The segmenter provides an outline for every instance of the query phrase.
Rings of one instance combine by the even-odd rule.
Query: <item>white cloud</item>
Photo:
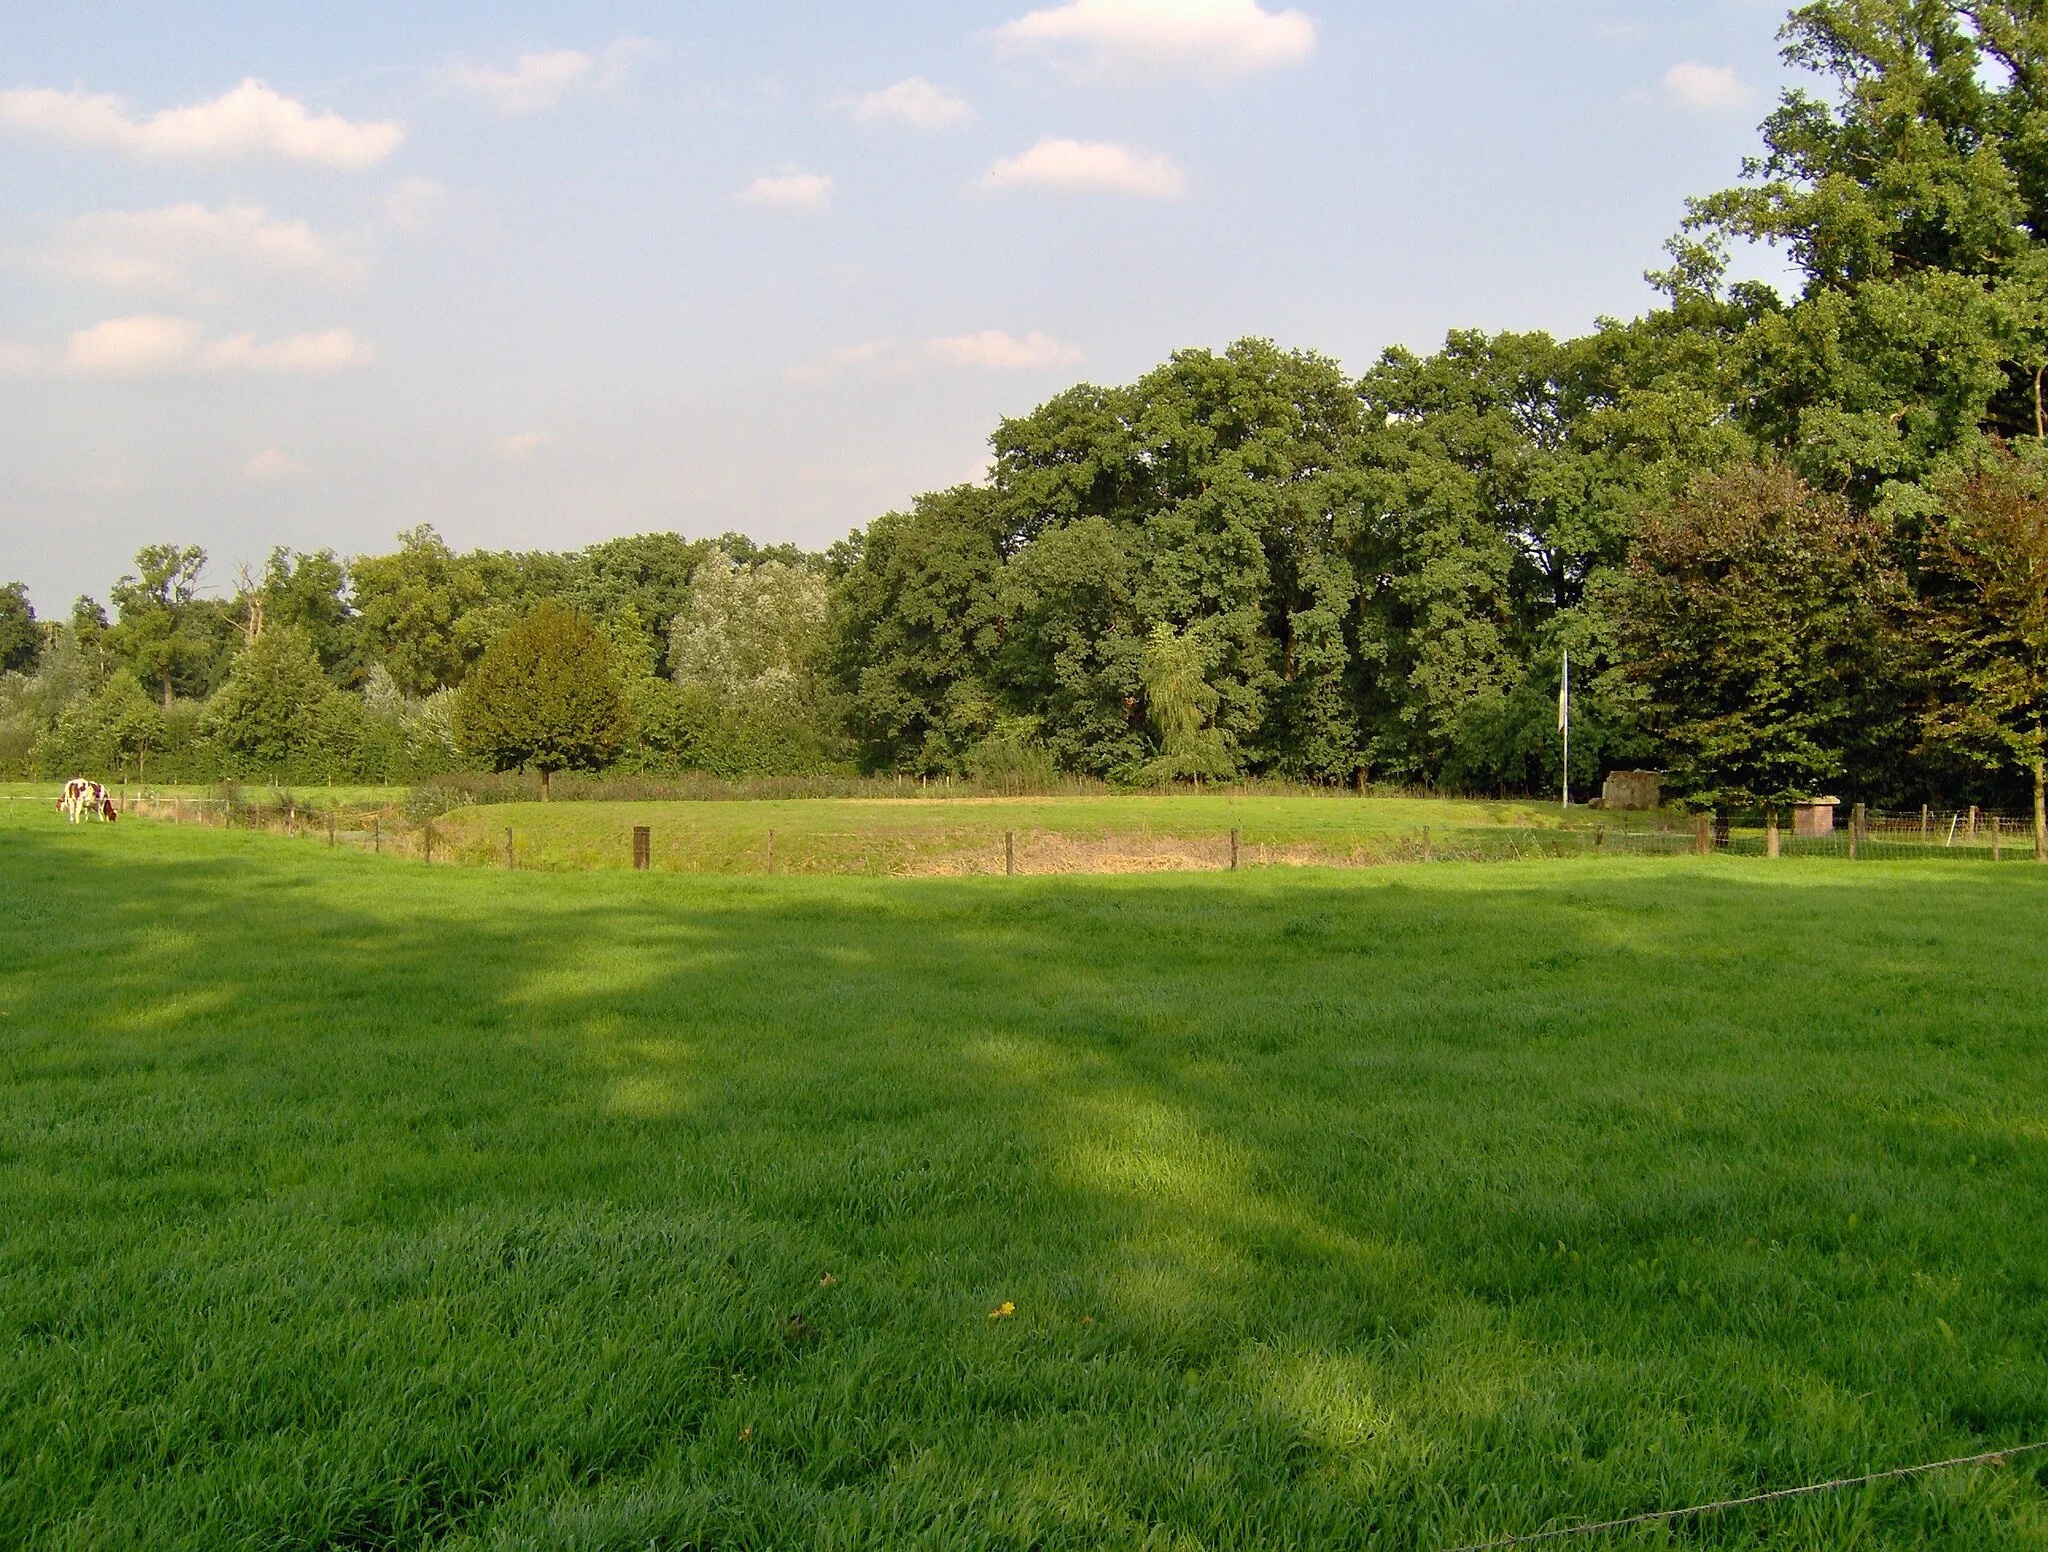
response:
[[[794,166],[786,166],[774,174],[759,176],[738,197],[742,202],[777,208],[819,210],[829,207],[835,186],[831,176],[805,172]]]
[[[145,158],[223,159],[265,157],[355,170],[383,161],[402,141],[406,131],[398,122],[352,122],[334,114],[315,115],[302,104],[251,78],[212,102],[158,112],[143,120],[132,115],[120,97],[75,90],[25,89],[0,92],[0,125]]]
[[[539,431],[528,431],[507,436],[499,440],[495,447],[499,456],[509,462],[525,465],[533,463],[541,453],[555,444],[556,438],[551,434]]]
[[[242,479],[250,483],[267,484],[288,482],[302,478],[309,472],[306,465],[275,446],[254,455],[243,464],[240,471]]]
[[[448,72],[449,86],[486,99],[508,117],[556,106],[569,92],[589,79],[597,64],[593,56],[574,50],[521,54],[509,71],[482,67],[459,67]]]
[[[508,70],[475,65],[454,67],[443,75],[447,87],[484,99],[509,117],[556,107],[572,93],[582,90],[605,91],[617,85],[634,59],[654,46],[644,39],[626,38],[613,43],[599,55],[569,49],[521,54]]]
[[[820,360],[794,367],[785,375],[794,383],[813,385],[827,382],[849,371],[866,371],[899,378],[931,370],[970,368],[1003,371],[1029,371],[1076,363],[1084,358],[1084,352],[1036,330],[1020,338],[998,329],[969,334],[929,339],[911,346],[886,339],[837,348]]]
[[[325,374],[373,361],[375,349],[345,328],[303,333],[259,343],[250,332],[210,342],[199,355],[196,365],[202,370],[213,372],[254,371]]]
[[[47,264],[64,279],[124,289],[207,295],[217,293],[223,274],[311,281],[349,287],[361,283],[366,269],[360,260],[340,252],[302,221],[279,221],[257,206],[230,206],[215,210],[191,203],[149,211],[92,213],[66,223],[46,257]]]
[[[982,367],[999,370],[1032,370],[1075,363],[1083,359],[1084,352],[1036,330],[1019,339],[1001,330],[988,330],[975,333],[927,341],[921,352],[926,360],[945,365]]]
[[[1751,106],[1757,99],[1757,92],[1739,79],[1734,69],[1727,67],[1716,68],[1693,62],[1685,62],[1673,67],[1663,79],[1668,97],[1681,108],[1706,113],[1738,112]]]
[[[0,340],[0,378],[32,375],[42,367],[42,353],[34,347],[6,340]]]
[[[201,327],[192,320],[158,314],[145,314],[107,320],[72,334],[62,358],[62,370],[83,375],[112,376],[145,376],[188,368],[201,346]]]
[[[346,329],[298,334],[260,343],[251,332],[208,341],[198,322],[161,313],[112,318],[73,333],[55,367],[71,375],[119,377],[158,376],[192,371],[326,373],[373,360],[375,349]]]
[[[990,189],[1029,187],[1072,191],[1111,192],[1166,200],[1183,194],[1186,180],[1178,167],[1165,155],[1142,156],[1118,145],[1048,137],[1019,155],[997,161],[982,178],[983,186]]]
[[[1316,24],[1301,10],[1267,11],[1255,0],[1072,0],[1065,5],[1035,10],[995,30],[997,43],[1008,51],[1044,52],[1093,72],[1142,71],[1182,73],[1213,81],[1303,63],[1314,53]]]
[[[973,122],[976,116],[966,97],[939,87],[921,77],[913,76],[881,90],[841,101],[849,116],[858,125],[898,124],[932,132]]]

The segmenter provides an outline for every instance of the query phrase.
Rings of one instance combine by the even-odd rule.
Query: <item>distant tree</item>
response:
[[[69,622],[69,636],[83,663],[96,678],[106,673],[109,653],[107,640],[111,627],[106,609],[89,595],[82,595],[73,602]]]
[[[140,550],[135,559],[138,574],[121,577],[111,592],[119,617],[105,639],[110,650],[133,669],[140,680],[159,689],[162,705],[169,707],[176,688],[203,688],[204,670],[218,648],[215,613],[197,599],[197,584],[206,562],[205,551],[193,546],[153,545]]]
[[[1178,634],[1162,623],[1154,628],[1145,647],[1143,674],[1149,713],[1160,740],[1160,754],[1145,767],[1145,774],[1155,781],[1229,779],[1235,767],[1214,718],[1221,697],[1206,679],[1208,653],[1202,640],[1191,634]]]
[[[457,733],[463,750],[502,771],[529,765],[541,773],[544,799],[550,795],[550,777],[558,769],[595,769],[618,759],[630,736],[632,721],[604,638],[583,617],[546,603],[498,636],[464,681],[456,706]]]
[[[884,514],[836,551],[840,575],[834,596],[828,660],[848,700],[850,726],[864,766],[936,773],[957,766],[968,749],[993,731],[998,713],[984,675],[988,655],[1000,639],[998,585],[1003,562],[1004,506],[998,494],[983,487],[963,486],[919,497],[909,511]]]
[[[43,634],[28,597],[25,584],[15,582],[0,585],[0,672],[27,672],[33,669],[40,654]]]
[[[267,627],[294,627],[304,632],[326,674],[339,683],[354,684],[360,680],[359,643],[354,639],[353,614],[347,601],[348,569],[329,548],[306,554],[280,547],[271,551],[259,587],[262,617]]]
[[[315,744],[320,708],[331,689],[306,632],[295,625],[268,628],[236,658],[226,682],[208,703],[204,727],[216,746],[229,756],[231,763],[247,771],[281,770]]]
[[[475,628],[465,628],[466,617],[484,608],[489,592],[474,566],[454,554],[431,526],[423,524],[400,535],[400,549],[392,555],[356,557],[350,567],[358,625],[367,658],[385,667],[403,694],[419,696],[460,684],[468,667],[484,644]]]
[[[1922,721],[1928,744],[1992,769],[2017,765],[2032,775],[2036,853],[2048,858],[2048,740],[2043,724],[2048,712],[2048,476],[2039,453],[2026,462],[2001,446],[1993,446],[1974,469],[1951,480],[1944,489],[1944,519],[1930,526],[1924,538],[1921,621],[1935,660],[1939,699]]]
[[[793,701],[808,698],[816,661],[824,636],[830,596],[829,582],[816,571],[773,560],[742,568],[726,552],[714,550],[696,569],[683,607],[671,626],[668,656],[676,683],[699,686],[736,699]]]
[[[1669,510],[1646,521],[1613,604],[1626,671],[1645,688],[1649,715],[1667,743],[1676,792],[1716,811],[1806,798],[1851,772],[1853,752],[1897,741],[1907,717],[1897,679],[1904,580],[1889,558],[1885,530],[1850,511],[1843,498],[1811,490],[1784,466],[1741,465],[1701,480]]]
[[[94,694],[69,705],[37,744],[34,757],[46,776],[82,774],[116,779],[130,759],[135,760],[138,777],[146,776],[148,755],[163,747],[166,739],[166,717],[131,671],[124,668],[113,672]]]

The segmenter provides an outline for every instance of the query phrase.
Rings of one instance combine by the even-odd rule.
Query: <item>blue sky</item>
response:
[[[1389,343],[1429,349],[1452,327],[1586,329],[1597,316],[1638,314],[1652,300],[1641,280],[1692,194],[1730,183],[1778,86],[1776,0],[1079,0],[847,5],[476,4],[218,5],[16,0],[0,13],[0,577],[25,579],[44,614],[105,587],[147,541],[203,544],[217,588],[273,545],[382,550],[400,528],[431,521],[457,546],[560,548],[655,527],[824,544],[920,491],[978,476],[992,427],[1078,379],[1125,382],[1180,348],[1258,335],[1332,354],[1359,372]]]

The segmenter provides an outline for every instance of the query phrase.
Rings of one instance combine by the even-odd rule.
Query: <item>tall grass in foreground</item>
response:
[[[1691,861],[1130,880],[780,881],[436,870],[243,833],[138,825],[72,831],[27,813],[0,818],[0,1544],[60,1548],[1429,1547],[2048,1437],[2047,888],[2032,871]],[[2041,1465],[2033,1460],[1621,1539],[1605,1546],[2017,1549],[2048,1543]]]

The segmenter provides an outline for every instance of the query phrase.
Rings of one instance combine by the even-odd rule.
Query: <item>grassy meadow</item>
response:
[[[1093,878],[732,878],[462,870],[190,825],[61,826],[40,804],[0,804],[0,1545],[42,1548],[860,1548],[1429,1549],[2048,1438],[2048,869],[1678,859]],[[2048,1547],[2048,1458],[2038,1457],[1568,1546],[2003,1549]]]

